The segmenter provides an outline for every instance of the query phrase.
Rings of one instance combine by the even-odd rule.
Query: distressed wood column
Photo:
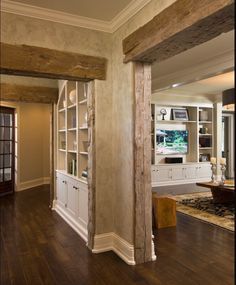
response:
[[[88,91],[87,95],[88,103],[88,144],[89,142],[88,151],[88,247],[92,250],[94,245],[95,227],[95,222],[96,200],[96,159],[95,136],[95,90],[94,81],[90,81],[88,84]]]
[[[135,93],[134,116],[134,181],[135,203],[135,217],[134,234],[135,260],[136,264],[146,262],[152,260],[152,212],[151,189],[151,65],[143,63],[134,63],[134,89]]]

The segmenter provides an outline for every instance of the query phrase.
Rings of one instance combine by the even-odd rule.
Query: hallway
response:
[[[19,285],[28,284],[32,285],[45,284],[69,285],[73,284],[82,285],[129,285],[134,284],[145,285],[149,284],[176,285],[193,285],[197,284],[212,285],[228,285],[233,284],[234,268],[234,234],[230,232],[178,213],[177,227],[159,230],[158,234],[157,261],[135,266],[128,266],[121,259],[111,252],[96,255],[91,253],[86,247],[83,240],[55,213],[48,208],[49,198],[49,187],[45,186],[17,193],[13,196],[5,196],[0,199],[0,227],[1,246],[0,251],[1,255],[0,260],[1,264],[0,281],[1,285],[15,284]]]

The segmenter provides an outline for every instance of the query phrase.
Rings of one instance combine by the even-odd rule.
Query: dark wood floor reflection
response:
[[[234,235],[230,232],[183,215],[178,213],[177,227],[163,229],[156,233],[157,261],[135,266],[128,266],[121,259],[111,252],[96,255],[91,253],[86,247],[83,241],[55,212],[50,211],[48,207],[49,195],[49,187],[40,187],[24,191],[13,196],[0,197],[0,214],[1,232],[0,257],[1,267],[0,278],[0,285],[17,284],[21,285],[26,284],[35,285],[39,284],[88,285],[128,285],[132,284],[143,285],[151,284],[174,285],[222,285],[233,284],[234,252]]]

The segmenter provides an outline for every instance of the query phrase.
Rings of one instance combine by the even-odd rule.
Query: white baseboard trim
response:
[[[152,239],[152,246],[151,244],[152,248],[152,261],[155,261],[157,257],[156,257],[154,243]],[[153,237],[154,239],[154,236]]]
[[[124,260],[127,264],[131,265],[135,265],[134,254],[134,246],[129,243],[116,234],[112,232],[104,234],[96,235],[95,234],[94,243],[94,247],[92,251],[94,253],[99,253],[108,251],[112,250],[113,251]]]
[[[43,178],[38,178],[33,180],[25,181],[27,182],[22,182],[20,183],[20,187],[18,187],[17,191],[21,191],[31,188],[42,185],[46,184],[50,184],[50,177],[41,177]]]
[[[54,200],[52,210],[55,210],[65,221],[66,222],[74,229],[77,234],[81,236],[81,237],[87,244],[87,238],[88,234],[87,231],[87,227],[82,227],[84,226],[80,225],[78,221],[69,215],[65,209],[60,205],[59,204],[56,200]]]

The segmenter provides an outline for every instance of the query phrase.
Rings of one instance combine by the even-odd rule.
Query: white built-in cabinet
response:
[[[56,179],[56,191],[54,203],[54,208],[61,217],[87,242],[88,207],[88,185],[87,181],[88,161],[88,129],[87,116],[88,108],[87,104],[88,88],[89,83],[70,81],[61,81],[59,89],[59,98],[57,106],[57,156]]]
[[[151,155],[152,157],[152,187],[179,184],[192,183],[211,180],[211,172],[210,157],[214,155],[214,135],[213,114],[214,110],[212,104],[183,106],[185,105],[155,104],[151,105],[152,116],[151,129],[152,151]],[[162,130],[184,130],[188,131],[188,153],[176,155],[161,154],[157,152],[157,129]],[[188,116],[188,120],[173,120],[172,113],[173,109],[183,109],[187,110]],[[165,157],[182,157],[184,163],[170,164],[165,162]],[[163,117],[161,113],[161,109],[165,109],[167,114]]]

